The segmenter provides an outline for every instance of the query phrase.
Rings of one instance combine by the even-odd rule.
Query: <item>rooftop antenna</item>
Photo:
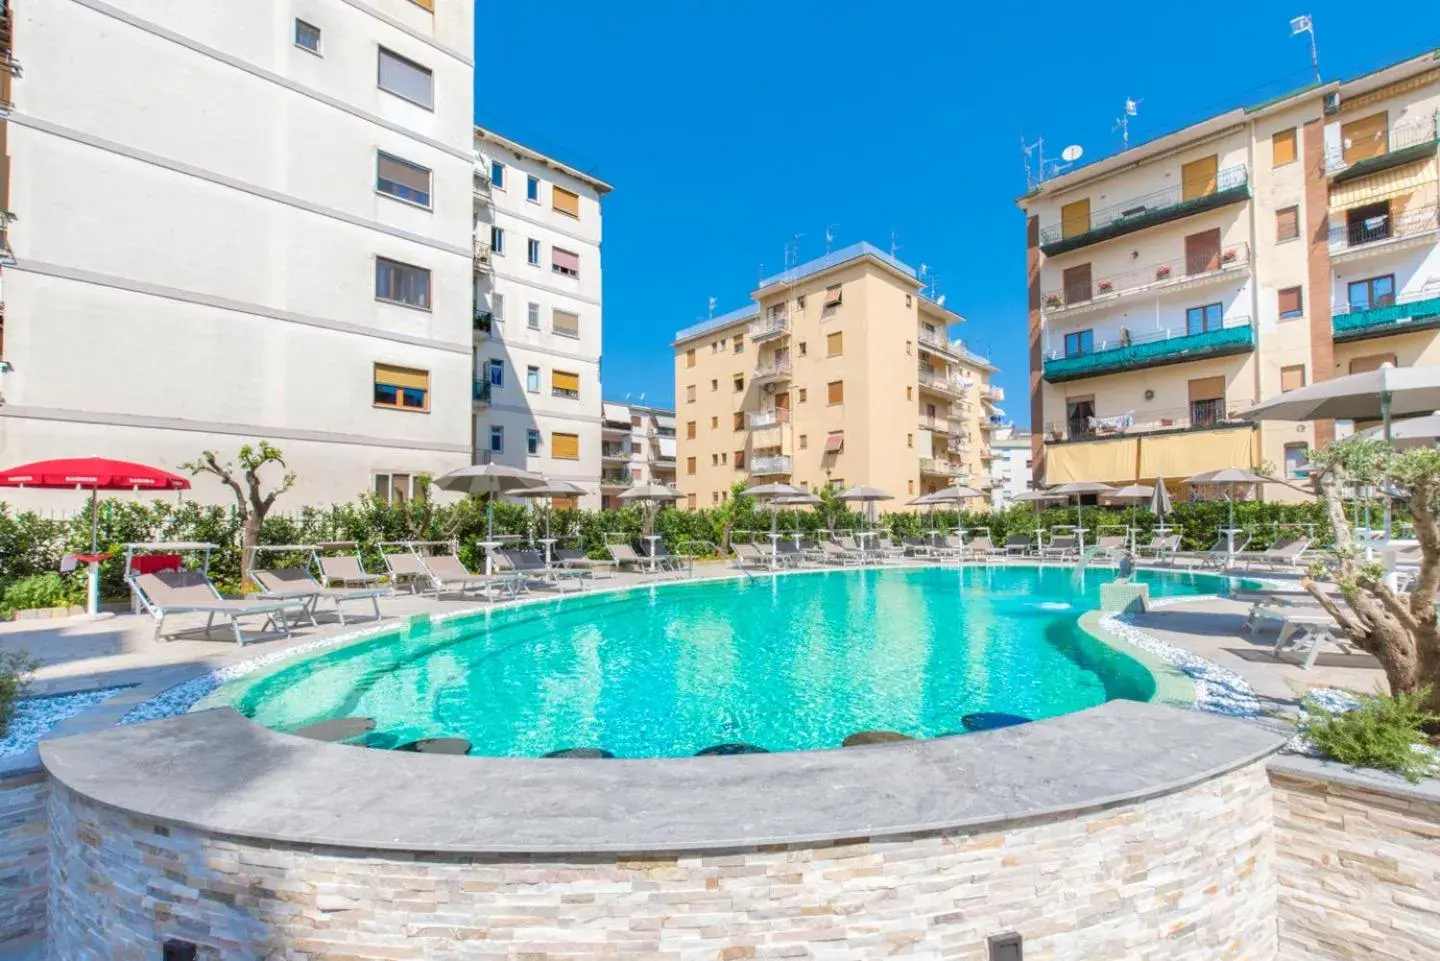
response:
[[[1128,150],[1128,131],[1130,118],[1138,116],[1138,106],[1141,101],[1127,97],[1125,101],[1121,116],[1115,121],[1112,131],[1117,130],[1122,133],[1122,150]]]
[[[1301,15],[1290,20],[1291,37],[1308,32],[1312,67],[1316,84],[1321,83],[1321,76],[1318,64],[1318,56],[1316,38],[1312,17],[1308,15]]]
[[[835,238],[834,227],[840,226],[836,224],[826,226],[825,235],[826,254],[828,255],[831,251]]]
[[[1038,138],[1035,142],[1027,144],[1022,133],[1021,146],[1024,162],[1028,189],[1034,191],[1046,180],[1058,175],[1076,161],[1083,153],[1083,149],[1077,145],[1068,146],[1062,153],[1063,163],[1046,158],[1044,137]]]
[[[892,229],[890,236],[890,255],[892,259],[896,257],[899,249],[902,249],[898,242],[898,233]]]
[[[709,318],[712,319],[714,318],[717,305],[717,298],[711,295],[708,299],[708,304]]]

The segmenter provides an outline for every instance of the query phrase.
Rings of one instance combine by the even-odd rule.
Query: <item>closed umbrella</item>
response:
[[[768,502],[771,507],[772,522],[770,536],[772,543],[772,567],[776,561],[778,553],[778,521],[775,507],[777,500],[801,496],[808,493],[801,488],[786,483],[774,482],[746,488],[742,493],[757,500]]]
[[[1104,494],[1113,493],[1115,489],[1107,484],[1096,482],[1073,482],[1060,485],[1052,489],[1054,494],[1076,497],[1077,515],[1077,523],[1076,527],[1079,551],[1083,554],[1085,546],[1083,520],[1083,507],[1081,501],[1083,495],[1092,494]]]
[[[1153,494],[1150,499],[1150,511],[1156,515],[1159,521],[1158,527],[1164,533],[1164,518],[1172,509],[1172,503],[1164,477],[1157,477]]]
[[[539,475],[509,466],[490,463],[470,465],[454,470],[434,479],[433,483],[442,490],[461,493],[487,496],[487,506],[486,574],[490,574],[493,568],[491,551],[496,544],[493,532],[493,503],[496,496],[522,489],[542,486],[547,482]]]
[[[1226,531],[1227,555],[1233,557],[1234,534],[1237,532],[1234,519],[1234,490],[1238,487],[1245,487],[1270,482],[1271,479],[1242,468],[1226,468],[1196,475],[1186,479],[1186,483],[1192,485],[1208,485],[1226,488],[1229,505],[1228,514],[1228,527]]]
[[[98,491],[149,490],[185,490],[191,487],[190,481],[180,475],[141,464],[98,457],[56,459],[30,463],[0,472],[0,487],[89,490],[91,494],[91,546],[89,554],[78,556],[88,565],[87,616],[98,617],[99,564],[107,557],[98,553]]]
[[[555,497],[572,497],[588,493],[576,484],[564,481],[548,481],[541,486],[511,490],[508,496],[519,497],[531,500],[532,504],[541,509],[544,520],[544,545],[546,566],[550,565],[552,540],[550,535],[551,499]]]

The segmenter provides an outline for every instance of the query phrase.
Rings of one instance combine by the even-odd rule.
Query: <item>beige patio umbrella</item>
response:
[[[1410,448],[1431,446],[1440,441],[1440,411],[1429,415],[1396,421],[1391,423],[1390,440],[1397,448]],[[1384,424],[1360,432],[1360,436],[1367,439],[1384,440]]]
[[[571,497],[586,494],[586,490],[573,483],[558,480],[547,481],[540,486],[516,489],[509,492],[507,496],[524,498],[532,501],[532,506],[542,511],[544,521],[545,559],[548,567],[551,559],[551,545],[550,522],[552,506],[549,502],[553,497]]]
[[[1131,549],[1134,549],[1134,518],[1135,508],[1140,502],[1152,499],[1155,493],[1155,487],[1141,484],[1137,482],[1116,489],[1105,495],[1105,500],[1116,501],[1128,501],[1130,505],[1130,516],[1127,528]]]
[[[505,465],[490,463],[486,464],[474,464],[459,468],[434,479],[433,483],[441,490],[487,496],[487,545],[495,544],[493,529],[493,504],[495,496],[545,484],[545,479],[540,475]],[[486,572],[491,574],[493,567],[489,545],[486,549]]]
[[[857,484],[837,495],[836,499],[843,502],[858,502],[866,505],[866,511],[862,512],[862,531],[864,530],[867,513],[873,514],[873,505],[879,501],[892,500],[893,496],[878,488]]]
[[[1107,484],[1096,482],[1071,482],[1052,488],[1051,492],[1058,495],[1071,496],[1076,496],[1077,518],[1076,533],[1078,537],[1078,550],[1083,554],[1085,543],[1083,521],[1083,506],[1081,500],[1082,496],[1088,494],[1110,494],[1116,489]]]
[[[642,504],[644,537],[648,538],[653,537],[653,529],[654,517],[663,503],[672,502],[682,499],[683,495],[678,491],[666,485],[654,484],[633,486],[618,496],[621,501],[637,501]]]
[[[808,493],[800,487],[780,482],[773,482],[746,488],[742,493],[757,500],[767,502],[771,508],[772,522],[770,536],[772,543],[772,564],[778,551],[778,518],[775,508],[777,499],[797,497]]]
[[[1307,421],[1321,419],[1381,419],[1383,440],[1391,440],[1391,417],[1428,414],[1440,409],[1440,366],[1395,367],[1387,363],[1377,369],[1318,382],[1291,391],[1241,412],[1243,418],[1291,421]]]
[[[1239,487],[1247,487],[1272,482],[1272,479],[1242,468],[1226,468],[1213,471],[1206,472],[1187,478],[1185,482],[1191,485],[1206,485],[1226,488],[1229,505],[1228,516],[1229,527],[1225,530],[1228,556],[1234,557],[1234,534],[1238,532],[1235,527],[1234,514],[1234,490]]]
[[[815,507],[824,504],[823,499],[811,492],[802,490],[799,494],[775,498],[772,502],[773,507]],[[797,548],[800,543],[801,534],[798,523],[793,535]]]

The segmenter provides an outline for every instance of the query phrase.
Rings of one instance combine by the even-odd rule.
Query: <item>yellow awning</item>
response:
[[[1329,197],[1329,208],[1332,213],[1414,192],[1429,184],[1433,193],[1436,180],[1434,159],[1425,159],[1366,176],[1361,176],[1337,185],[1331,189]]]
[[[1047,446],[1045,476],[1047,484],[1078,482],[1129,482],[1136,478],[1138,438],[1118,437],[1113,439]]]
[[[1258,432],[1254,428],[1190,432],[1158,436],[1147,436],[1140,439],[1139,466],[1138,477],[1147,480],[1159,477],[1176,480],[1208,471],[1226,468],[1252,468],[1256,466]]]
[[[375,368],[375,383],[395,387],[428,390],[429,386],[429,373],[422,370],[399,367],[376,363]]]
[[[580,380],[578,374],[557,370],[552,371],[552,387],[556,389],[577,392],[580,390]]]

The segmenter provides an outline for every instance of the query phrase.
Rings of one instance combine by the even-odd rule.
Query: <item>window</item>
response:
[[[907,432],[906,436],[907,448],[913,448],[913,434]]]
[[[718,391],[718,379],[711,378],[710,385],[712,392]]]
[[[527,200],[538,203],[540,199],[540,179],[532,175],[527,176],[526,192]]]
[[[719,425],[719,420],[718,415],[713,415],[711,419],[711,430],[718,429]]]
[[[737,393],[743,393],[744,389],[744,377],[740,375],[736,375],[733,379],[733,390]]]
[[[540,452],[541,440],[541,432],[537,429],[527,429],[527,453],[534,456]]]
[[[1221,304],[1216,303],[1204,306],[1188,308],[1186,312],[1186,333],[1191,336],[1209,331],[1220,330],[1223,326],[1223,308]]]
[[[827,404],[832,405],[842,404],[844,399],[844,394],[843,381],[834,381],[827,384]]]
[[[1276,232],[1277,242],[1281,242],[1295,239],[1299,237],[1298,206],[1290,206],[1276,211]]]
[[[808,390],[805,388],[798,388],[798,403],[806,403],[808,399]]]
[[[843,431],[830,431],[827,435],[824,450],[826,454],[837,454],[843,450],[844,442],[844,435]]]
[[[552,432],[550,446],[551,456],[556,459],[579,460],[579,438],[578,434],[568,433]]]
[[[906,400],[909,401],[913,400],[913,385],[907,385],[905,389],[906,391]]]
[[[1093,433],[1091,422],[1095,415],[1094,399],[1090,396],[1085,397],[1067,398],[1066,405],[1067,437],[1087,436]]]
[[[1069,333],[1064,336],[1064,346],[1065,356],[1070,357],[1093,353],[1093,330],[1085,330]]]
[[[491,179],[492,187],[496,189],[505,189],[506,168],[504,164],[498,161],[492,161],[491,166]]]
[[[541,241],[532,238],[527,240],[527,264],[534,266],[539,266],[541,255]]]
[[[426,310],[430,310],[430,288],[431,278],[429,269],[404,264],[383,258],[376,258],[376,298],[382,300]]]
[[[802,341],[797,344],[798,350],[798,355],[802,357],[807,356],[807,342]]]
[[[728,461],[728,456],[726,452],[721,452],[719,455],[719,463],[722,465],[727,465]]]
[[[696,385],[688,385],[686,388],[686,399],[687,403],[694,403],[696,399]]]
[[[540,330],[540,304],[533,302],[527,303],[527,328],[536,330]]]
[[[686,458],[686,471],[687,475],[692,475],[696,474],[696,459],[693,455]],[[689,505],[693,510],[694,504],[694,493],[689,495]]]
[[[798,438],[798,447],[802,450],[808,449],[808,435],[801,434]]]
[[[1210,195],[1216,192],[1218,176],[1218,155],[1211,155],[1182,165],[1181,172],[1182,201],[1187,201]]]
[[[552,370],[551,378],[552,384],[552,396],[578,400],[580,396],[580,379],[578,374],[559,370]]]
[[[558,335],[570,338],[579,338],[580,334],[579,327],[579,315],[570,312],[556,309],[552,311],[552,332]]]
[[[424,107],[433,109],[433,77],[429,69],[382,47],[378,54],[378,86],[386,91]]]
[[[532,393],[538,393],[540,389],[541,372],[539,366],[528,366],[526,374],[526,391]]]
[[[491,295],[492,315],[495,322],[499,323],[503,323],[505,314],[504,307],[504,295],[498,292]]]
[[[1391,306],[1395,303],[1395,291],[1394,274],[1349,283],[1347,287],[1348,306],[1351,313],[1380,307]]]
[[[1284,459],[1285,477],[1289,479],[1301,479],[1305,474],[1299,469],[1307,463],[1307,445],[1303,443],[1291,443],[1284,446]]]
[[[557,185],[552,185],[552,210],[559,213],[578,219],[580,215],[579,206],[579,196],[575,193]]]
[[[827,357],[834,357],[843,355],[843,333],[838,331],[827,334],[826,340],[827,352]]]
[[[732,460],[733,466],[737,471],[745,468],[745,453],[743,449],[734,451]]]
[[[1362,356],[1351,360],[1348,369],[1348,373],[1353,374],[1377,370],[1386,364],[1397,366],[1397,355],[1393,353],[1386,354]]]
[[[806,300],[805,296],[803,294],[796,297],[796,309],[802,312],[805,310]]]
[[[1212,426],[1222,422],[1226,419],[1225,387],[1226,383],[1224,375],[1190,380],[1188,386],[1190,424],[1191,428]]]
[[[430,375],[427,371],[375,363],[373,370],[373,402],[376,406],[391,407],[409,410],[428,411],[428,400]]]
[[[1281,393],[1305,387],[1305,365],[1283,366],[1281,372]]]
[[[743,353],[744,346],[743,337],[742,335],[736,335],[733,342],[733,353],[738,354]]]
[[[580,270],[580,263],[578,254],[570,251],[558,248],[552,248],[552,272],[569,277],[578,278]]]
[[[837,308],[842,304],[842,285],[833,285],[826,288],[825,297],[822,308],[822,314]]]
[[[491,226],[491,247],[493,252],[498,255],[504,255],[505,251],[505,232],[503,228],[495,226]]]
[[[1275,133],[1272,137],[1272,166],[1277,167],[1296,161],[1298,155],[1297,148],[1297,132],[1295,127]]]
[[[296,18],[294,26],[295,30],[294,41],[296,46],[315,54],[320,55],[321,51],[321,32],[320,28]]]
[[[1357,246],[1387,239],[1392,235],[1391,201],[1388,200],[1346,210],[1346,242],[1348,246]]]
[[[688,510],[695,510],[696,506],[696,494],[692,492],[686,495],[686,506]],[[695,473],[692,469],[690,473]]]
[[[732,430],[737,431],[744,430],[746,425],[745,414],[743,411],[736,411],[732,416]]]
[[[386,504],[399,504],[411,500],[423,503],[426,498],[424,485],[419,477],[407,473],[375,474],[373,488],[377,500]]]
[[[504,362],[500,360],[486,360],[482,366],[482,378],[495,387],[504,387]]]
[[[504,447],[504,430],[503,426],[491,426],[489,430],[489,450],[493,453],[503,453]]]
[[[377,152],[377,173],[376,188],[377,192],[424,207],[429,208],[431,203],[431,170],[382,152]]]
[[[1278,309],[1280,319],[1289,319],[1303,316],[1303,303],[1302,288],[1297,286],[1278,290]]]
[[[1382,111],[1375,114],[1343,124],[1341,128],[1341,142],[1343,146],[1343,164],[1350,165],[1359,161],[1383,156],[1388,150],[1388,112]]]
[[[691,440],[695,439],[697,435],[697,421],[688,421],[686,424],[686,439]]]
[[[1090,202],[1087,197],[1061,206],[1061,219],[1062,237],[1066,238],[1086,233],[1090,230]]]
[[[687,369],[695,367],[696,359],[695,349],[687,349],[685,356],[686,363],[685,365]]]

